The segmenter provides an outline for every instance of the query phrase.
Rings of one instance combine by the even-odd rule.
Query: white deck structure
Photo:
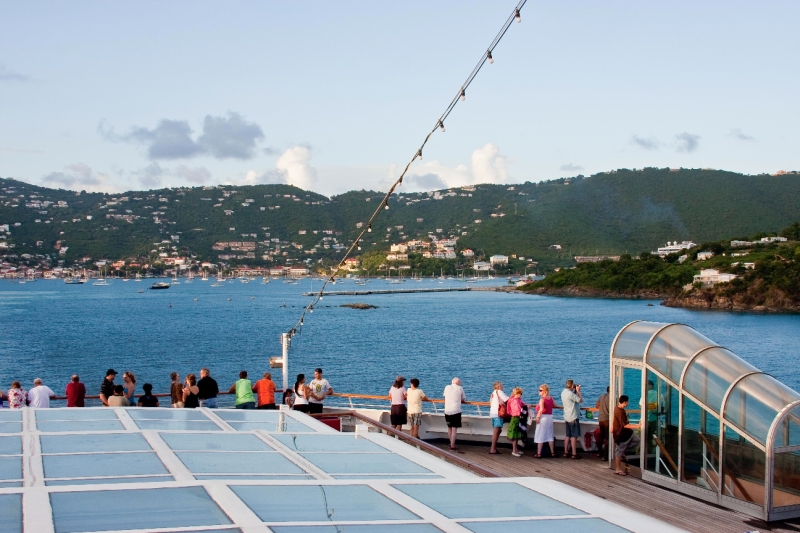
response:
[[[254,532],[310,533],[382,531],[392,533],[527,531],[660,532],[677,531],[670,526],[552,480],[540,478],[481,478],[384,434],[368,432],[340,433],[302,413],[291,411],[250,411],[227,409],[57,408],[0,411],[0,522],[3,532],[47,533],[110,532]]]

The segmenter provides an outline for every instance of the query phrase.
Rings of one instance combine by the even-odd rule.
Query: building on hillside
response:
[[[474,257],[474,251],[470,249],[463,249],[461,253],[465,258],[468,257]]]
[[[562,246],[558,244],[555,244],[551,245],[547,248],[554,250],[561,250],[562,248]]]
[[[387,254],[386,259],[388,261],[407,261],[408,259],[408,254],[406,253],[389,253],[391,254]]]
[[[760,239],[760,242],[764,243],[781,242],[787,242],[788,239],[785,237],[770,236],[772,237],[764,237]]]
[[[491,270],[492,265],[488,262],[482,261],[475,261],[473,264],[473,269],[476,271],[487,271]]]
[[[729,282],[738,277],[736,274],[720,273],[718,269],[701,269],[700,274],[694,276],[694,283],[701,283],[704,288],[708,287],[712,287],[716,284]]]
[[[360,267],[361,263],[359,259],[355,258],[347,258],[345,261],[345,268],[350,271],[355,271],[360,269]]]
[[[428,259],[432,257],[432,252],[428,251],[430,250],[425,250],[422,255],[424,257],[422,258]]]
[[[714,256],[714,252],[712,251],[702,251],[697,253],[697,260],[702,261],[710,259]]]
[[[400,243],[398,244],[392,244],[390,247],[390,251],[396,253],[406,253],[408,250],[409,246],[405,243]]]
[[[619,256],[596,255],[598,256],[574,256],[576,263],[592,263],[599,262],[604,260],[619,261],[621,256]]]
[[[489,258],[492,265],[507,265],[508,263],[508,256],[502,255],[494,255]]]
[[[652,252],[653,255],[657,255],[663,258],[670,254],[679,252],[685,249],[687,250],[697,246],[698,245],[690,241],[683,241],[679,243],[676,241],[672,242],[667,242],[666,246],[658,248],[656,252]]]
[[[284,276],[286,271],[289,269],[284,269],[284,267],[278,266],[277,267],[273,267],[269,269],[269,272],[270,276],[277,277]]]
[[[295,278],[302,277],[306,276],[310,274],[310,270],[305,267],[295,266],[288,269],[288,276]]]

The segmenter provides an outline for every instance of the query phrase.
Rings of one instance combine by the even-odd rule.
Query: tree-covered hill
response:
[[[800,218],[800,176],[795,174],[751,176],[716,170],[646,168],[517,185],[483,185],[424,193],[395,193],[364,242],[363,251],[386,249],[392,243],[433,234],[439,237],[459,237],[459,248],[472,248],[485,255],[498,254],[523,256],[539,261],[540,268],[572,265],[574,255],[641,253],[675,240],[711,241],[763,231],[776,231]],[[48,189],[12,179],[0,179],[0,227],[8,223],[9,232],[0,232],[0,255],[57,255],[56,246],[69,248],[56,258],[70,262],[83,257],[116,259],[148,254],[160,247],[214,261],[224,254],[233,262],[253,264],[283,264],[288,260],[332,260],[341,256],[341,247],[350,244],[384,194],[376,191],[353,191],[329,198],[287,185],[193,187],[107,194]],[[229,250],[211,250],[215,242],[257,242],[251,255]]]

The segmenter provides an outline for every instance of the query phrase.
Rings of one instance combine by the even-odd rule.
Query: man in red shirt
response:
[[[71,381],[66,387],[67,407],[84,407],[86,392],[85,385],[81,383],[78,374],[72,376]]]
[[[276,387],[269,372],[266,372],[263,376],[263,378],[255,383],[252,388],[253,392],[257,393],[258,399],[258,404],[257,409],[276,409],[275,400],[275,393]]]

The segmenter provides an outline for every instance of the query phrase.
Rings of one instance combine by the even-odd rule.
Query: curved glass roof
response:
[[[701,352],[689,365],[684,377],[683,388],[701,402],[718,413],[720,412],[725,394],[735,380],[745,374],[758,371],[758,369],[740,358],[725,348],[719,347],[712,347]]]
[[[754,438],[762,444],[766,443],[770,427],[779,412],[786,406],[800,399],[800,394],[769,375],[760,373],[747,376],[734,386],[727,400],[724,415],[725,419]]]
[[[701,349],[711,346],[717,346],[714,342],[684,324],[672,324],[660,330],[651,341],[645,359],[648,364],[658,370],[676,384],[680,383],[683,370],[690,358]]]
[[[616,358],[631,359],[643,359],[644,353],[648,343],[654,334],[660,329],[668,325],[665,323],[642,321],[637,321],[627,325],[619,334],[612,349],[612,357]]]
[[[774,447],[796,446],[800,445],[800,404],[789,410],[781,420],[776,428],[775,433]]]

